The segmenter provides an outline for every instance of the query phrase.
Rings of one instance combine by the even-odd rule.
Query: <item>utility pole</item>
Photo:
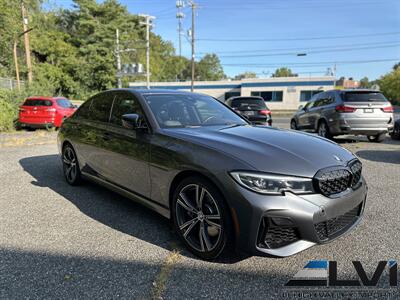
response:
[[[15,67],[16,77],[18,91],[20,91],[20,86],[19,69],[18,64],[17,47],[17,39],[15,39],[13,47],[13,51]]]
[[[189,4],[191,6],[192,18],[191,37],[191,47],[192,51],[191,64],[191,92],[195,91],[194,90],[195,69],[195,12],[197,8],[197,6],[195,2],[194,1],[190,1]]]
[[[117,67],[117,74],[118,88],[122,88],[121,70],[121,59],[120,52],[119,35],[119,29],[116,29],[116,49]]]
[[[179,47],[179,55],[181,58],[182,54],[182,21],[185,16],[182,10],[184,8],[185,4],[183,0],[177,0],[176,3],[177,12],[176,17],[178,20],[178,29]]]
[[[28,80],[29,84],[31,84],[33,79],[32,72],[31,55],[30,48],[30,44],[28,30],[28,18],[26,10],[23,1],[21,3],[21,8],[23,23],[23,31],[25,32],[24,36],[26,59],[28,74]]]
[[[146,27],[146,83],[147,89],[150,89],[150,30],[153,25],[152,24],[152,20],[156,18],[153,16],[140,14],[139,16],[145,18],[145,22],[140,22],[141,25],[145,25]]]

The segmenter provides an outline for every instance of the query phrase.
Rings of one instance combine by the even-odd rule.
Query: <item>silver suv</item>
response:
[[[380,142],[384,140],[386,133],[393,131],[394,122],[393,111],[393,107],[383,94],[378,91],[372,90],[356,90],[333,90],[319,93],[313,96],[304,106],[300,106],[299,109],[291,119],[291,129],[305,130],[316,132],[321,136],[327,138],[331,138],[338,135],[345,135],[349,134],[360,135],[366,135],[370,141],[376,142]]]

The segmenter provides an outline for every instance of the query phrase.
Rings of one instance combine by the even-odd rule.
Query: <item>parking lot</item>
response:
[[[309,260],[333,260],[338,262],[339,277],[354,278],[355,274],[351,261],[361,261],[370,278],[380,260],[400,260],[399,199],[400,157],[400,141],[393,141],[389,138],[381,144],[369,143],[366,139],[346,137],[336,140],[344,147],[357,154],[363,163],[365,177],[368,183],[369,191],[364,219],[356,229],[349,234],[329,244],[314,247],[291,257],[281,259],[260,257],[241,258],[235,257],[215,262],[201,261],[185,250],[176,237],[168,221],[147,209],[99,186],[89,183],[76,187],[71,187],[64,181],[54,133],[42,135],[41,140],[48,138],[47,142],[6,144],[0,147],[0,299],[23,298],[58,298],[73,299],[82,298],[101,299],[118,298],[141,299],[237,298],[254,299],[274,299],[287,297],[287,293],[298,290],[283,287]],[[380,291],[388,292],[386,299],[400,299],[399,288],[389,288],[381,281]],[[284,118],[277,118],[276,126],[287,127],[288,121]],[[325,287],[319,290],[332,292],[331,298],[335,296],[336,290]]]

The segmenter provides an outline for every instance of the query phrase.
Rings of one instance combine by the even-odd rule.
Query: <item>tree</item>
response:
[[[372,82],[369,81],[368,77],[362,77],[364,78],[360,79],[360,88],[371,88],[372,86]]]
[[[246,72],[239,74],[234,77],[234,80],[240,80],[244,79],[257,78],[257,74],[255,72],[247,71]]]
[[[203,81],[215,81],[224,79],[226,76],[224,72],[219,59],[217,55],[215,54],[206,54],[197,64],[196,68],[197,70],[196,79]]]
[[[273,72],[272,77],[296,77],[299,75],[294,73],[293,73],[291,69],[286,67],[282,67],[277,69],[276,69],[274,73]]]
[[[396,104],[400,104],[400,68],[395,68],[395,69],[381,77],[378,82],[379,85],[381,90],[388,99],[392,101],[392,103]]]

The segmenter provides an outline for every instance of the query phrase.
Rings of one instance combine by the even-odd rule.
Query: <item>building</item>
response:
[[[351,78],[347,79],[346,79],[343,77],[338,80],[337,79],[336,86],[337,86],[344,89],[353,89],[360,88],[360,82],[352,79]]]
[[[262,96],[271,110],[295,110],[304,102],[309,100],[316,93],[334,88],[334,77],[277,77],[279,78],[255,79],[246,79],[238,81],[218,81],[194,82],[194,91],[212,96],[223,102],[230,97],[235,96]],[[190,82],[151,82],[151,88],[155,88],[181,90],[190,91]],[[128,87],[135,88],[145,88],[145,83],[141,82],[131,82]]]

